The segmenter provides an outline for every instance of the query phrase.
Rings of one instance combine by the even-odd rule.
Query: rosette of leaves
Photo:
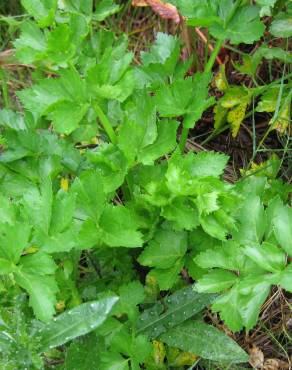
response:
[[[179,153],[175,153],[168,163],[153,167],[149,166],[136,168],[132,174],[136,188],[136,193],[140,202],[136,204],[136,209],[141,213],[144,206],[145,212],[147,204],[156,210],[157,217],[153,221],[155,226],[158,221],[161,225],[159,229],[156,225],[151,234],[152,238],[137,260],[142,264],[153,268],[148,275],[154,277],[158,282],[160,289],[165,290],[170,289],[176,282],[180,271],[190,258],[188,251],[190,250],[189,232],[202,228],[205,233],[220,240],[225,240],[232,230],[236,230],[235,219],[236,202],[240,199],[239,195],[234,191],[232,186],[224,182],[220,178],[228,158],[220,154],[202,152],[198,154],[190,153],[184,157]],[[135,199],[131,203],[135,205]]]
[[[200,292],[221,293],[211,307],[215,312],[219,312],[221,317],[233,331],[238,331],[244,328],[251,329],[257,322],[261,307],[267,298],[273,285],[278,285],[291,293],[292,270],[290,261],[292,250],[291,239],[292,233],[291,221],[292,217],[291,207],[287,205],[277,196],[269,200],[265,207],[261,199],[263,186],[258,184],[265,184],[265,182],[253,181],[255,190],[248,195],[243,203],[238,215],[239,225],[237,231],[232,233],[231,239],[201,253],[195,257],[195,262],[202,268],[209,271],[197,282],[196,290]]]

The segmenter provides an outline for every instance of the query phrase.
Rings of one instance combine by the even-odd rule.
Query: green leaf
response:
[[[179,275],[184,266],[184,258],[181,258],[176,261],[173,266],[167,269],[163,269],[157,268],[152,269],[147,276],[154,279],[158,283],[160,290],[166,291],[171,289],[174,285],[179,279]]]
[[[40,60],[44,55],[46,47],[46,42],[45,37],[43,33],[34,22],[26,21],[22,23],[20,28],[21,32],[20,37],[14,41],[14,45],[17,50],[16,55],[21,62],[29,64],[32,63],[36,60]]]
[[[46,234],[48,234],[50,226],[51,218],[53,197],[51,180],[48,178],[44,179],[43,178],[39,189],[36,187],[32,188],[24,194],[22,203],[24,207],[23,211],[25,215],[35,228],[40,230]]]
[[[73,339],[88,333],[100,326],[106,319],[109,315],[113,307],[118,300],[118,296],[108,296],[95,301],[85,303],[61,314],[48,323],[35,334],[40,340],[41,345],[40,349],[41,353],[47,350],[64,344]]]
[[[223,222],[216,217],[216,212],[214,212],[214,213],[203,215],[200,218],[200,222],[202,227],[205,232],[214,238],[216,238],[222,241],[226,241],[226,237],[228,233],[229,230],[228,230],[227,226],[229,226],[223,219]],[[217,212],[224,211],[220,209]],[[230,218],[229,221],[230,223]]]
[[[110,350],[114,353],[120,353],[124,355],[124,357],[128,357],[131,362],[131,369],[135,370],[139,370],[140,366],[139,364],[143,363],[146,358],[151,355],[151,351],[152,347],[147,337],[143,335],[134,336],[125,325],[117,328],[111,336],[109,344],[110,346]],[[104,355],[102,352],[101,357],[103,361]]]
[[[50,111],[58,107],[58,113],[56,117],[61,119],[62,107],[64,107],[64,112],[68,111],[70,104],[74,102],[76,107],[81,107],[78,112],[75,107],[71,104],[74,113],[73,118],[75,121],[74,125],[76,125],[76,116],[78,119],[81,115],[80,112],[86,105],[88,95],[85,82],[81,78],[79,74],[73,70],[67,69],[60,72],[60,78],[56,79],[51,78],[42,80],[37,84],[33,85],[33,87],[18,92],[19,97],[26,110],[30,111],[37,120],[42,116],[48,115],[50,118]],[[54,47],[54,41],[52,41],[52,47]],[[60,46],[61,51],[63,50],[63,46]],[[64,57],[61,55],[60,60]]]
[[[97,349],[98,344],[98,340],[97,336],[93,334],[94,335],[88,335],[75,340],[72,342],[66,352],[65,365],[66,370],[75,370],[76,368],[79,370],[90,370],[93,363],[96,365],[100,363],[100,353]]]
[[[275,206],[273,216],[271,223],[277,240],[283,249],[292,257],[292,210],[289,206],[284,206],[281,201],[278,201]]]
[[[183,14],[184,15],[189,18],[187,22],[189,25],[209,27],[212,36],[221,40],[228,39],[234,44],[244,43],[251,44],[263,35],[265,28],[263,23],[261,23],[259,14],[261,9],[257,6],[245,5],[241,5],[237,2],[231,0],[203,3],[197,0],[192,2],[187,0],[177,0],[175,1],[182,10]]]
[[[75,180],[72,186],[72,190],[76,195],[76,200],[78,212],[81,219],[90,218],[95,221],[98,221],[105,207],[106,197],[104,193],[103,188],[102,178],[100,174],[96,171],[93,170],[83,171],[80,177]]]
[[[114,14],[120,10],[120,6],[114,3],[113,0],[100,0],[96,6],[95,11],[92,18],[100,22],[102,21],[109,16],[113,14]]]
[[[121,355],[119,353],[107,352],[102,357],[100,366],[100,370],[109,370],[107,369],[116,370],[129,370],[129,359],[126,359]]]
[[[275,6],[276,2],[276,0],[257,0],[256,3],[261,6],[260,15],[261,17],[266,16],[271,16],[271,8],[273,8]]]
[[[190,19],[187,21],[192,25],[198,26],[199,25],[206,26],[210,26],[212,23],[220,21],[217,15],[217,1],[214,1],[215,6],[213,6],[213,2],[211,3],[202,3],[201,1],[197,0],[192,1],[188,0],[171,0],[171,2],[175,4],[179,9],[182,15]]]
[[[195,155],[194,154],[190,154],[187,156],[191,159],[188,168],[192,177],[206,177],[211,176],[218,177],[222,174],[224,170],[228,160],[228,156],[220,153],[211,152],[207,152],[202,151]]]
[[[256,76],[257,69],[263,59],[271,60],[276,59],[285,62],[290,63],[292,62],[292,58],[291,54],[281,48],[277,47],[270,48],[265,45],[260,46],[255,53],[251,55],[243,55],[243,65],[236,65],[235,67],[241,72],[252,76]],[[263,95],[269,94],[271,90],[272,91],[278,90],[278,86],[270,86],[267,90]],[[267,104],[267,110],[272,109],[273,105],[270,109]]]
[[[188,110],[183,123],[184,127],[189,128],[193,128],[198,120],[202,117],[203,112],[211,106],[215,104],[215,100],[213,97],[209,98],[208,95],[209,85],[211,81],[212,75],[213,74],[205,72],[203,73],[197,73],[193,76],[193,92],[191,96],[191,100],[189,105]]]
[[[34,274],[29,274],[23,271],[19,270],[15,275],[15,279],[17,283],[29,293],[29,298],[30,306],[32,307],[37,318],[45,322],[49,321],[55,313],[56,295],[58,288],[54,279],[52,276],[41,276]]]
[[[195,201],[195,203],[197,206],[200,215],[205,214],[203,213],[208,214],[212,213],[216,211],[220,208],[218,204],[218,197],[219,193],[215,191],[208,193],[199,194]]]
[[[21,0],[22,7],[23,6],[26,10],[26,11],[36,19],[41,27],[47,27],[53,24],[56,9],[57,7],[57,0]]]
[[[265,276],[259,276],[258,279],[252,277],[245,282],[246,288],[246,290],[244,286],[239,287],[239,288],[243,294],[240,296],[238,304],[239,304],[241,314],[243,321],[244,326],[249,330],[253,328],[257,323],[261,307],[267,298],[269,294],[270,290],[270,283],[265,281]]]
[[[208,99],[208,88],[211,78],[211,73],[197,73],[192,77],[185,79],[175,79],[171,85],[163,84],[156,94],[155,99],[159,112],[162,117],[174,117],[184,115],[186,115],[184,122],[184,126],[189,128],[194,127],[195,123],[200,119],[205,109],[214,104],[214,99]]]
[[[212,311],[220,313],[220,317],[232,331],[236,332],[242,329],[244,325],[240,311],[239,295],[237,286],[235,284],[231,290],[218,297],[215,301],[212,306]]]
[[[186,352],[192,353],[205,359],[220,362],[236,363],[247,362],[249,357],[241,347],[224,333],[212,326],[199,321],[189,321],[171,329],[159,338],[169,346],[178,348]]]
[[[145,362],[145,359],[149,357],[152,353],[152,347],[147,337],[143,335],[140,335],[135,338],[133,345],[132,343],[132,352],[131,350],[132,358],[131,362],[132,368],[134,370],[134,369],[138,370],[141,369],[140,364]]]
[[[187,248],[187,233],[183,232],[175,232],[170,230],[166,230],[160,229],[155,235],[153,239],[149,243],[144,250],[140,255],[138,259],[139,263],[145,266],[149,266],[154,267],[165,269],[172,267],[179,258],[183,257],[186,252]]]
[[[67,252],[77,246],[81,249],[85,249],[83,245],[77,244],[77,239],[79,228],[75,221],[69,228],[62,232],[58,232],[44,238],[43,235],[36,235],[37,244],[41,245],[41,249],[45,252],[50,254],[54,253]]]
[[[87,219],[87,220],[83,222],[78,235],[78,248],[83,249],[88,249],[95,246],[99,245],[100,241],[100,230],[98,230],[96,223],[92,220],[91,219]]]
[[[11,201],[5,196],[1,194],[0,195],[0,215],[1,223],[13,224],[15,222],[16,210],[16,209]]]
[[[125,176],[127,172],[127,167],[128,163],[126,158],[122,151],[117,147],[111,144],[104,144],[99,146],[96,150],[94,150],[87,152],[87,157],[91,163],[93,163],[95,167],[102,175],[102,180],[104,188],[105,193],[110,193],[116,190],[123,184]]]
[[[12,224],[0,223],[0,257],[13,263],[18,263],[22,252],[28,245],[28,243],[31,231],[31,227],[25,223],[15,222]]]
[[[244,253],[258,265],[267,271],[272,272],[277,272],[283,270],[285,267],[286,255],[281,249],[274,245],[265,241],[262,245],[248,246],[244,247]]]
[[[29,274],[46,275],[54,274],[54,273],[57,268],[57,266],[54,261],[52,257],[44,253],[40,252],[39,252],[37,253],[36,253],[24,256],[21,258],[19,266],[21,268],[22,272]]]
[[[238,284],[234,285],[232,289],[216,299],[212,306],[212,310],[220,313],[221,320],[222,318],[232,331],[239,331],[245,326],[249,331],[257,322],[261,307],[270,292],[270,287],[271,283],[279,283],[279,276],[274,276],[270,274],[263,275],[259,274],[257,275],[250,275],[240,279]]]
[[[71,225],[75,208],[75,204],[76,198],[75,194],[72,192],[69,193],[62,190],[60,190],[56,195],[53,200],[52,211],[52,217],[50,227],[50,235],[63,231]]]
[[[138,94],[128,106],[126,119],[119,129],[118,146],[127,158],[130,166],[134,161],[142,149],[151,146],[157,138],[156,109],[154,102],[144,91]]]
[[[139,313],[137,306],[138,304],[142,303],[145,297],[144,288],[142,284],[138,281],[134,281],[127,284],[119,286],[119,297],[120,297],[119,301],[116,305],[113,312],[116,314],[126,313],[131,321],[135,320]]]
[[[177,143],[176,140],[177,131],[179,124],[177,121],[169,120],[163,120],[158,123],[157,134],[157,139],[151,144],[143,148],[140,152],[138,156],[138,160],[145,165],[153,164],[154,161],[164,155],[169,153],[175,149]]]
[[[109,205],[105,207],[105,208],[101,216],[99,224],[102,232],[101,241],[107,245],[111,247],[121,247],[134,248],[141,247],[143,243],[142,236],[141,232],[138,231],[138,226],[139,226],[134,214],[127,208],[123,206],[113,206]]]
[[[159,32],[157,34],[155,42],[151,46],[149,52],[141,52],[141,57],[143,64],[147,66],[151,64],[162,63],[160,64],[165,64],[168,60],[173,58],[173,55],[177,48],[178,44],[177,38],[167,34]]]
[[[236,44],[243,43],[247,44],[251,44],[255,41],[259,40],[263,34],[265,29],[264,24],[260,21],[259,12],[259,7],[246,5],[246,6],[241,7],[237,10],[225,29],[220,25],[215,23],[210,27],[210,31],[212,35],[216,38],[221,39],[230,39],[231,43]]]
[[[223,245],[205,251],[200,253],[195,259],[195,261],[200,267],[205,268],[212,268],[216,267],[231,270],[240,270],[243,266],[245,258],[242,254],[242,250],[238,244],[232,241],[228,241],[221,244]]]
[[[24,130],[28,129],[27,128],[26,124],[23,117],[20,113],[12,111],[13,110],[7,109],[2,109],[0,112],[0,125],[5,127],[6,128],[10,128],[17,131]]]
[[[290,263],[287,267],[281,274],[281,275],[279,283],[283,288],[289,292],[292,292],[292,264]]]
[[[51,30],[47,37],[47,45],[46,52],[49,65],[55,65],[64,67],[68,67],[68,61],[74,56],[76,49],[76,45],[72,43],[71,32],[71,26],[65,23],[57,25],[57,27]]]
[[[15,266],[12,262],[7,260],[8,259],[0,258],[0,275],[4,275],[9,274],[15,271]]]
[[[237,282],[238,278],[234,273],[220,269],[216,269],[212,270],[207,274],[200,278],[197,284],[196,285],[196,290],[201,293],[215,293],[220,292],[231,287],[231,286]]]
[[[169,204],[163,207],[161,214],[164,218],[172,222],[174,229],[179,230],[192,230],[196,228],[199,224],[198,210],[196,208],[187,198],[181,198],[176,198]]]
[[[291,12],[287,12],[286,14],[284,13],[280,13],[273,21],[270,27],[270,32],[273,36],[278,37],[282,37],[287,38],[292,36],[292,16]]]
[[[176,80],[170,85],[165,84],[161,86],[161,87],[156,94],[155,99],[159,112],[162,117],[175,117],[183,115],[187,112],[187,108],[192,97],[193,89],[192,77],[186,79]]]
[[[93,4],[93,0],[88,0],[84,1],[80,0],[68,0],[60,2],[59,3],[59,8],[65,11],[72,13],[83,13],[87,15],[90,15],[92,12]]]
[[[252,194],[247,197],[239,211],[239,218],[240,224],[238,227],[238,231],[234,232],[233,235],[234,239],[240,243],[244,244],[247,243],[253,243],[260,244],[265,231],[266,225],[266,217],[265,213],[264,208],[259,197]]]
[[[144,311],[141,315],[137,323],[137,333],[144,333],[151,338],[156,338],[163,333],[167,332],[171,328],[181,323],[200,312],[214,300],[214,295],[206,294],[200,294],[194,291],[194,286],[189,286],[177,291],[173,294],[163,298],[162,302],[158,302],[151,308]]]
[[[87,112],[89,107],[89,104],[79,105],[74,102],[62,101],[57,103],[50,108],[51,112],[48,114],[48,118],[52,120],[53,125],[56,132],[61,134],[65,134],[69,135],[75,130],[77,129],[81,121]]]

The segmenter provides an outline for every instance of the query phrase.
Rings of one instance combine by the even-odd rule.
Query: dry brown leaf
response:
[[[154,12],[164,19],[168,19],[172,20],[176,23],[180,23],[180,16],[177,9],[174,5],[167,3],[165,3],[160,0],[132,0],[132,6],[150,6]]]
[[[5,51],[0,52],[0,65],[4,65],[10,63],[13,59],[15,54],[15,50],[14,49],[10,49]]]
[[[174,5],[167,3],[163,3],[162,1],[158,0],[146,0],[146,1],[155,13],[157,13],[161,18],[166,19],[170,19],[174,21],[175,23],[179,23],[180,21],[180,17],[177,9]]]
[[[264,355],[263,353],[258,347],[254,346],[249,350],[250,358],[249,362],[254,369],[263,369],[264,361]]]
[[[263,369],[264,370],[281,370],[290,369],[289,364],[277,359],[267,359],[264,364]]]
[[[279,364],[277,359],[267,359],[264,364],[263,370],[279,370]]]

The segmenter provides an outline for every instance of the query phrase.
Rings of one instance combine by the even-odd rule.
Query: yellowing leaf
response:
[[[66,301],[60,300],[62,301],[58,301],[56,304],[56,306],[55,306],[57,311],[62,311],[64,310],[66,305],[65,302]]]
[[[69,188],[69,183],[68,179],[64,178],[62,178],[61,181],[60,185],[61,189],[67,192]]]
[[[33,246],[31,246],[27,248],[24,252],[24,254],[32,254],[36,253],[39,249],[40,248]]]
[[[283,106],[279,113],[278,117],[274,121],[273,118],[270,122],[270,123],[276,131],[277,131],[281,134],[284,134],[287,129],[289,123],[291,118],[290,117],[290,111],[291,99],[289,99],[287,103]]]
[[[215,86],[216,86],[218,90],[223,91],[227,90],[229,86],[228,87],[228,82],[226,78],[225,71],[225,65],[221,65],[218,73],[215,77],[214,83],[215,81]]]
[[[253,174],[256,176],[264,176],[271,179],[275,178],[277,175],[281,165],[281,162],[276,154],[274,154],[266,161],[262,161],[264,162],[258,163],[252,162],[251,167],[249,170],[240,170],[241,174],[245,176]]]
[[[198,358],[197,356],[192,353],[188,352],[184,352],[180,351],[176,348],[170,348],[169,350],[171,354],[172,358],[171,363],[170,365],[173,367],[179,367],[186,366],[190,366],[194,364]]]
[[[93,137],[90,141],[92,145],[93,144],[97,145],[99,142],[97,137]]]
[[[245,116],[246,110],[248,105],[249,104],[245,102],[243,103],[238,105],[228,113],[227,117],[227,121],[231,124],[232,134],[233,137],[236,137],[238,133],[240,126]]]
[[[219,104],[215,106],[214,109],[215,116],[214,117],[215,121],[214,124],[214,128],[217,129],[221,128],[225,123],[226,121],[228,110],[228,109],[221,106],[221,104]]]
[[[164,361],[166,355],[166,351],[165,348],[164,343],[157,340],[155,340],[152,342],[153,346],[153,356],[155,364],[156,365],[161,365],[165,362]]]

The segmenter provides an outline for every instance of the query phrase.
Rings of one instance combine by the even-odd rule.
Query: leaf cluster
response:
[[[23,23],[19,37],[14,43],[19,61],[36,66],[31,85],[17,92],[20,109],[3,108],[0,113],[1,152],[0,159],[0,297],[2,303],[0,343],[3,369],[42,368],[57,360],[60,369],[91,369],[94,363],[98,369],[139,369],[141,365],[151,370],[193,365],[198,357],[225,364],[247,362],[248,356],[229,336],[204,322],[202,312],[209,304],[234,332],[254,325],[273,284],[291,292],[291,210],[288,199],[292,188],[278,180],[261,176],[248,176],[234,185],[223,180],[228,157],[216,152],[183,153],[176,142],[181,121],[185,128],[192,128],[206,110],[215,104],[215,98],[208,96],[212,74],[207,71],[188,75],[192,60],[180,61],[180,42],[176,37],[160,33],[149,50],[141,53],[141,65],[134,67],[125,35],[118,37],[99,23],[120,9],[110,0],[103,0],[94,5],[92,1],[23,0],[22,4],[31,19]],[[211,36],[229,39],[234,43],[251,43],[262,35],[263,25],[259,17],[273,10],[274,3],[261,7],[233,1],[177,2],[177,6],[190,18],[189,24],[210,26]],[[224,112],[236,133],[253,95],[259,91],[229,86],[222,76],[225,94],[217,104],[216,123],[220,127],[219,115]],[[261,98],[256,109],[264,110],[275,95],[261,90]],[[245,33],[239,29],[239,16],[251,24]],[[285,86],[283,96],[291,97]],[[284,88],[274,85],[275,93]]]

